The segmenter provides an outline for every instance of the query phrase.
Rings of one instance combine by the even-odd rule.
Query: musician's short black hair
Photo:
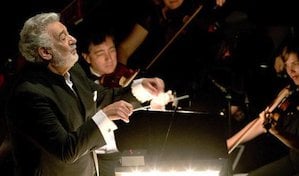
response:
[[[115,34],[114,28],[110,27],[96,27],[94,28],[86,29],[83,31],[78,39],[78,49],[79,53],[88,53],[90,44],[98,45],[105,41],[106,37],[111,37],[114,41],[115,42],[114,38]]]

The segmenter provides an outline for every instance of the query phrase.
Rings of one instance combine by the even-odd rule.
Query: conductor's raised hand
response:
[[[102,110],[106,115],[109,119],[114,120],[122,120],[127,123],[129,122],[129,117],[132,113],[133,112],[133,108],[132,104],[129,103],[123,100],[121,100],[116,102],[115,102],[103,108]]]
[[[165,87],[164,82],[162,79],[156,77],[154,78],[144,78],[142,82],[142,86],[149,91],[150,94],[154,96],[158,96],[160,92],[161,93],[164,92]]]

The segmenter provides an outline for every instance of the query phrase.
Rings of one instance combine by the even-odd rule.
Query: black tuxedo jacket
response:
[[[15,157],[17,175],[24,175],[29,176],[33,175],[54,176],[93,176],[95,173],[94,161],[92,155],[92,151],[105,144],[102,134],[94,122],[91,118],[100,108],[120,99],[124,99],[130,102],[134,102],[135,107],[140,105],[131,93],[130,88],[108,89],[98,85],[88,79],[81,67],[77,63],[70,71],[71,79],[74,85],[75,94],[65,82],[64,77],[55,74],[49,71],[45,65],[35,64],[28,64],[20,76],[14,89],[8,107],[8,119],[12,134],[12,139],[14,148],[13,152]]]

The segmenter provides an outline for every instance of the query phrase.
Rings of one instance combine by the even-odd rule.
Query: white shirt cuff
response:
[[[108,153],[118,151],[117,149],[115,140],[114,135],[114,130],[118,129],[114,122],[107,117],[105,113],[101,110],[97,112],[92,118],[98,127],[102,134],[106,143],[106,145],[96,150],[97,153]]]

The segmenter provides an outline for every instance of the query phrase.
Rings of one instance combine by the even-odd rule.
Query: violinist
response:
[[[202,10],[199,13],[188,25],[161,55],[153,65],[149,67],[150,63],[175,35],[191,16],[200,8],[199,3],[202,1],[194,0],[155,0],[137,17],[136,21],[128,35],[121,40],[118,49],[118,61],[132,68],[138,68],[145,71],[150,75],[156,75],[162,78],[170,88],[176,90],[178,94],[190,94],[195,90],[185,91],[193,86],[194,81],[199,80],[198,76],[203,69],[207,67],[208,62],[213,60],[213,55],[217,52],[212,51],[216,45],[214,43],[216,36],[217,24],[211,21],[210,15]],[[225,0],[209,0],[210,3],[219,6],[224,6]],[[208,28],[213,28],[212,31]]]
[[[113,28],[106,27],[108,28],[104,28],[85,31],[85,34],[79,42],[78,46],[82,56],[80,63],[86,72],[88,77],[96,83],[108,87],[118,87],[122,86],[112,81],[119,81],[115,77],[119,78],[123,75],[130,79],[132,75],[137,73],[136,70],[131,69],[117,61],[117,53],[115,45],[114,34]],[[151,109],[164,109],[166,104],[174,99],[174,95],[172,95],[172,91],[168,90],[167,92],[159,94],[158,96],[153,98],[153,101],[150,102]],[[136,78],[135,76],[131,79]]]
[[[260,113],[258,118],[255,119],[234,135],[227,140],[227,145],[229,152],[237,145],[251,140],[260,135],[267,133],[271,134],[284,144],[289,150],[289,154],[275,161],[250,172],[249,171],[249,176],[263,176],[267,175],[276,176],[292,176],[299,175],[299,103],[299,96],[297,91],[299,84],[299,40],[294,38],[284,47],[281,53],[281,57],[284,64],[284,68],[292,83],[281,91],[278,95],[273,104]]]
[[[117,61],[116,50],[114,42],[113,32],[111,28],[103,28],[101,29],[92,29],[88,31],[85,31],[80,41],[79,45],[83,59],[81,63],[87,74],[92,80],[99,84],[103,85],[107,87],[126,87],[122,85],[121,86],[120,81],[121,77],[124,76],[124,79],[130,79],[137,71],[130,69]]]
[[[158,14],[151,14],[150,11],[147,17],[144,17],[151,21],[147,21],[145,20],[139,21],[134,25],[133,29],[127,38],[121,43],[119,49],[118,47],[119,57],[119,61],[124,64],[127,65],[129,57],[133,54],[133,53],[145,40],[149,34],[149,33],[154,32],[154,27],[159,27],[153,25],[163,25],[163,21],[166,22],[167,20],[171,21],[172,19],[171,14],[175,14],[177,10],[178,11],[182,11],[182,9],[184,14],[182,14],[176,17],[180,17],[178,20],[180,21],[178,25],[182,24],[189,17],[188,14],[189,12],[185,11],[188,10],[192,10],[190,9],[185,9],[185,4],[188,4],[182,0],[178,0],[174,1],[166,0],[153,0],[153,4],[154,8],[157,7],[157,9],[153,10],[153,12]],[[225,0],[217,0],[215,1],[217,6],[223,6],[225,2]],[[156,18],[161,22],[156,21],[155,17]]]

